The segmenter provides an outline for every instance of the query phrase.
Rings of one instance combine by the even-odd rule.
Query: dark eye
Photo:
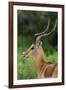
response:
[[[35,47],[30,48],[33,50],[34,48]]]

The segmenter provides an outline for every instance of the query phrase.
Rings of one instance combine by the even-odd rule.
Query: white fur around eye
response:
[[[34,47],[32,47],[31,50],[34,50]]]

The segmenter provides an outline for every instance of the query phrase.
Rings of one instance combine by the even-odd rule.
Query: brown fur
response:
[[[44,52],[41,46],[40,47],[33,52],[32,52],[30,48],[31,48],[31,47],[26,51],[24,52],[26,56],[26,57],[33,56],[31,57],[35,58],[35,64],[37,76],[37,78],[45,78],[43,77],[47,78],[52,77],[56,78],[58,74],[58,69],[57,64],[52,64],[46,63],[45,56]],[[34,46],[36,47],[35,44]]]

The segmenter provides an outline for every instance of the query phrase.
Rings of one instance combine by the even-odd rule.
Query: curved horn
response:
[[[51,31],[51,32],[44,34],[44,33],[37,37],[36,39],[36,43],[39,43],[40,39],[41,38],[49,35],[53,32],[54,32],[57,24],[57,20],[56,19],[55,24],[52,30]]]
[[[48,29],[50,24],[50,18],[48,16],[48,24],[46,28],[43,32],[39,33],[36,33],[35,36],[37,36],[45,33],[45,31],[46,33]]]

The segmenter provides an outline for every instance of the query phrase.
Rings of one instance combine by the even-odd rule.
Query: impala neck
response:
[[[34,53],[35,63],[37,75],[39,75],[40,72],[43,65],[46,64],[45,60],[46,62],[45,57],[45,55],[43,50],[41,46],[37,51],[37,52]]]

